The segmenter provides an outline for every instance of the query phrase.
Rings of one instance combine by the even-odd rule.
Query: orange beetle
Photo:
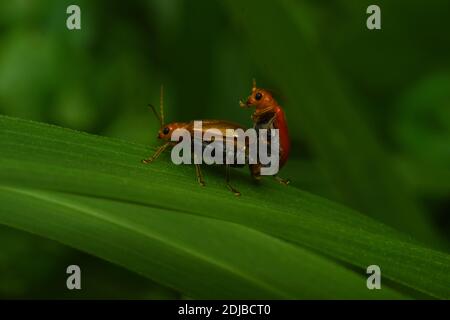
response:
[[[194,121],[182,122],[174,122],[166,124],[164,123],[163,102],[163,87],[161,87],[160,113],[158,114],[155,109],[154,106],[150,105],[153,112],[160,122],[160,128],[158,134],[158,139],[163,140],[165,143],[159,147],[153,155],[146,159],[142,160],[142,163],[147,164],[152,162],[162,154],[167,148],[172,147],[179,143],[181,141],[172,141],[172,134],[177,129],[184,129],[188,131],[193,139],[191,140],[192,144],[201,143],[203,149],[207,146],[209,142],[195,141],[195,134],[196,130],[194,125]],[[242,126],[232,122],[221,120],[202,120],[202,125],[201,132],[202,134],[209,129],[218,129],[221,133],[221,139],[225,144],[227,139],[232,139],[236,149],[237,147],[246,154],[246,163],[248,163],[248,146],[246,141],[245,145],[238,144],[236,137],[226,135],[227,129],[238,129],[247,130]],[[226,168],[226,186],[238,197],[241,193],[230,184],[230,167],[240,167],[245,165],[233,164],[225,164]],[[195,164],[197,180],[201,186],[205,185],[201,169],[199,164]],[[249,164],[250,172],[253,174],[258,172],[259,164]]]
[[[255,107],[255,111],[252,115],[252,119],[254,123],[254,127],[256,130],[263,129],[279,129],[280,148],[279,153],[280,164],[279,165],[280,168],[287,162],[290,151],[290,141],[285,113],[273,96],[271,92],[265,89],[257,88],[255,80],[253,80],[252,92],[246,101],[240,101],[240,106],[243,108]],[[275,176],[278,181],[285,184],[289,184],[289,180],[282,179],[276,176]],[[253,175],[258,175],[258,172],[252,172]]]

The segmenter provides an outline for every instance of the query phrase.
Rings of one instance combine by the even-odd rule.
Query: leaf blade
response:
[[[214,176],[214,170],[207,170],[206,178],[207,188],[201,188],[196,185],[193,171],[187,166],[175,166],[162,158],[148,167],[138,162],[150,151],[144,147],[116,140],[93,136],[42,124],[4,117],[0,117],[0,147],[2,154],[0,161],[0,178],[3,184],[11,187],[32,188],[66,192],[167,209],[239,224],[314,251],[360,268],[373,264],[380,265],[384,276],[391,280],[435,297],[448,298],[448,285],[450,281],[450,260],[448,255],[424,247],[402,234],[373,220],[341,206],[291,187],[283,187],[266,181],[260,186],[254,186],[244,175],[233,181],[243,193],[243,197],[237,199],[224,188],[222,179]]]
[[[82,196],[53,193],[0,186],[0,200],[9,210],[1,210],[0,217],[3,223],[56,239],[125,266],[193,297],[205,298],[330,298],[334,296],[345,298],[401,298],[402,296],[388,289],[381,295],[367,290],[363,278],[325,259],[256,231],[231,223],[153,208],[145,207],[108,200],[94,199]],[[271,263],[270,259],[279,256],[282,263]],[[314,275],[316,282],[310,286],[305,279],[310,279]],[[328,285],[332,276],[336,276],[332,286]],[[22,212],[23,218],[21,222],[16,216]],[[6,213],[17,215],[12,219],[7,217]],[[57,228],[49,228],[48,221]],[[289,273],[289,278],[278,276]],[[203,244],[201,237],[208,239]],[[214,237],[221,240],[214,242]],[[205,279],[201,284],[198,279]],[[42,207],[46,210],[35,210]],[[229,251],[223,248],[234,249]]]

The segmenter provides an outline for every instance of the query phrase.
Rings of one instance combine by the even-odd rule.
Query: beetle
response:
[[[161,86],[160,101],[160,113],[158,114],[154,106],[149,104],[149,106],[159,121],[160,127],[157,138],[164,141],[164,144],[159,147],[152,156],[146,159],[142,160],[142,163],[149,164],[159,157],[167,148],[177,145],[181,141],[172,141],[172,134],[177,129],[185,129],[190,133],[192,144],[194,143],[195,135],[194,121],[184,122],[172,122],[166,124],[164,119],[163,98],[163,86]],[[226,135],[226,129],[238,129],[247,130],[242,126],[232,122],[221,120],[202,120],[202,134],[209,129],[218,129],[222,135],[222,140],[225,144],[225,139],[233,139],[234,147],[239,148],[245,153],[247,146],[245,145],[237,145],[235,137],[230,137]],[[226,187],[238,197],[242,194],[230,184],[230,167],[237,167],[245,165],[233,164],[225,164],[226,168]],[[202,172],[199,164],[194,164],[196,169],[197,182],[203,187],[205,184]],[[258,164],[249,164],[251,174],[257,173]],[[206,147],[205,143],[202,141],[202,148]]]
[[[254,124],[254,128],[258,131],[260,129],[278,129],[280,142],[279,155],[280,162],[279,165],[280,168],[285,165],[288,159],[290,151],[290,141],[286,118],[285,114],[282,108],[275,99],[270,91],[266,89],[257,88],[255,79],[253,79],[252,91],[246,100],[240,100],[239,104],[241,108],[247,108],[254,107],[255,110],[251,117]],[[289,180],[274,176],[281,184],[289,184]],[[252,174],[257,175],[258,171]]]

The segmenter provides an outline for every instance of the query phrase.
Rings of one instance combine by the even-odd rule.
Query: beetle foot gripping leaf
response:
[[[226,165],[226,184],[229,190],[235,194],[236,196],[240,196],[242,194],[239,191],[232,186],[231,185],[229,181],[230,179],[230,165]]]
[[[143,164],[148,164],[152,162],[159,157],[162,152],[170,146],[170,143],[167,143],[159,147],[156,151],[150,158],[144,159],[142,161]]]
[[[200,165],[196,164],[195,163],[196,170],[197,180],[201,187],[205,186],[205,184],[201,170]]]
[[[279,183],[284,185],[288,185],[290,184],[290,180],[288,179],[284,179],[280,177],[276,176],[273,177],[279,182]]]

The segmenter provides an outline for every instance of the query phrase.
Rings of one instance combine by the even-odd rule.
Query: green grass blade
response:
[[[363,215],[319,197],[301,191],[294,186],[290,187],[282,186],[266,178],[261,185],[254,185],[248,175],[236,174],[232,182],[242,193],[243,197],[237,198],[225,188],[223,173],[211,168],[204,169],[206,188],[197,186],[193,167],[189,166],[175,166],[169,161],[167,153],[150,165],[144,165],[139,162],[152,151],[142,146],[108,138],[95,136],[47,125],[6,117],[0,117],[0,185],[18,189],[27,188],[65,192],[149,207],[149,212],[156,207],[189,215],[189,217],[206,217],[236,225],[264,233],[266,237],[275,237],[361,269],[362,276],[367,265],[376,264],[380,266],[384,278],[426,294],[441,298],[450,298],[450,256],[427,248],[413,241],[408,237]],[[2,219],[8,219],[10,225],[15,223],[15,215],[2,215]],[[223,236],[215,241],[226,243],[227,239]],[[129,215],[126,209],[118,214]]]
[[[403,297],[389,289],[379,292],[366,290],[364,278],[323,257],[254,230],[233,223],[162,209],[121,202],[75,195],[62,194],[0,186],[0,200],[3,205],[0,214],[2,223],[55,239],[121,265],[180,291],[187,296],[198,298],[282,298],[286,299],[301,298],[398,298]]]

